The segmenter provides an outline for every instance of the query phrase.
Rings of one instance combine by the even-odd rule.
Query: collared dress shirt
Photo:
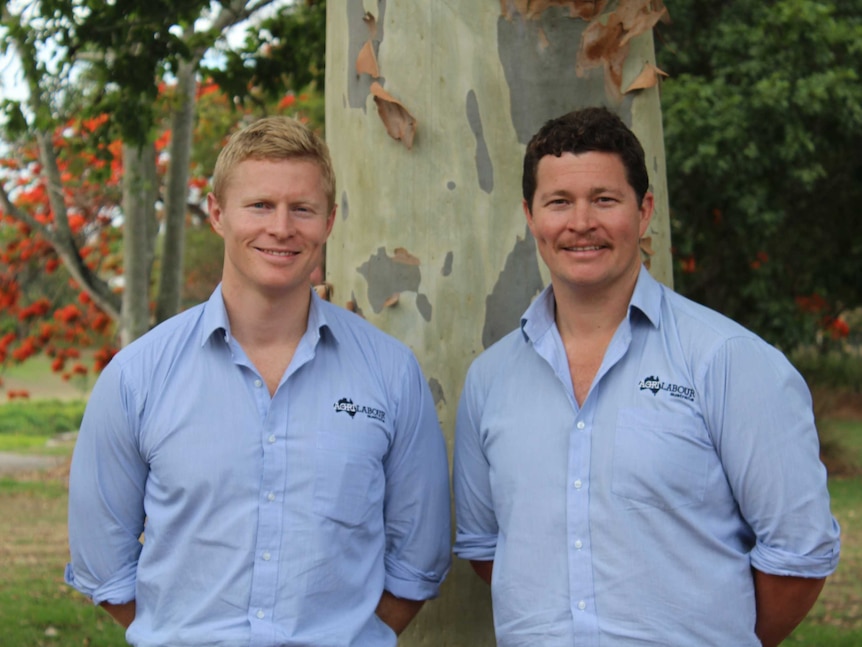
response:
[[[65,580],[96,603],[136,601],[137,615],[125,636],[137,646],[395,646],[396,635],[374,612],[384,589],[401,598],[420,600],[435,597],[450,565],[450,494],[446,451],[432,396],[410,349],[355,315],[312,296],[307,329],[273,397],[231,333],[219,287],[208,301],[171,319],[118,353],[101,374],[90,398],[73,457],[70,481],[69,525],[71,556]]]
[[[501,647],[757,646],[752,567],[769,574],[822,578],[836,569],[839,550],[839,527],[830,512],[825,470],[820,461],[809,392],[804,382],[780,352],[734,322],[665,288],[642,269],[625,318],[617,329],[581,408],[576,402],[565,352],[554,318],[555,302],[550,287],[525,312],[521,327],[484,352],[469,369],[458,412],[455,445],[456,555],[469,560],[493,560],[492,593],[496,638]]]

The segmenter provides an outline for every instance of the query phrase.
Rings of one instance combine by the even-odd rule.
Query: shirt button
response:
[[[262,382],[260,379],[256,379],[254,383],[254,386],[258,388],[259,388],[262,386]]]
[[[259,619],[263,619],[265,616],[265,615],[264,611],[259,609],[256,613],[256,617]]]
[[[582,481],[579,479],[578,479],[573,482],[573,487],[574,485],[575,489],[581,489],[582,485]]]
[[[578,429],[581,430],[585,428],[585,424],[583,421],[579,421],[576,426],[577,426]]]
[[[583,601],[579,601],[577,606],[579,610],[583,611],[586,607],[586,605],[584,601],[582,600]]]
[[[272,502],[273,501],[274,501],[276,497],[274,493],[273,492],[269,492],[266,497],[268,501]]]
[[[267,441],[271,444],[275,443],[276,441],[276,436],[273,434],[271,434],[267,439]]]
[[[583,546],[583,544],[581,540],[576,540],[574,544],[575,548],[580,550]]]
[[[271,553],[267,551],[262,554],[262,557],[264,561],[270,561],[271,557]]]

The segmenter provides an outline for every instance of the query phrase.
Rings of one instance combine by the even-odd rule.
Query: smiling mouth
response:
[[[580,252],[599,251],[605,247],[598,245],[591,245],[589,246],[567,246],[563,248],[565,251]]]
[[[274,256],[285,257],[296,255],[300,252],[280,250],[273,250],[261,248],[258,248],[258,250],[265,254]]]

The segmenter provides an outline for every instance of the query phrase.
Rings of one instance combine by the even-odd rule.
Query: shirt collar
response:
[[[521,319],[521,330],[526,341],[537,341],[555,325],[555,302],[552,284],[548,285],[527,309]],[[642,264],[628,310],[630,320],[633,308],[639,310],[655,327],[659,326],[662,296],[661,285],[649,273]]]
[[[539,295],[527,309],[521,319],[521,331],[526,341],[537,341],[555,325],[555,302],[552,284],[548,285]]]
[[[203,322],[200,341],[202,346],[217,332],[222,332],[226,341],[231,336],[229,319],[225,307],[220,282],[204,305]],[[307,328],[305,335],[312,335],[314,345],[322,338],[324,329],[335,340],[334,330],[327,320],[324,303],[314,290],[310,288],[311,296]]]
[[[628,308],[629,318],[631,320],[633,308],[639,310],[650,322],[654,327],[658,328],[660,321],[662,294],[661,284],[649,273],[645,266],[642,265],[634,291]]]

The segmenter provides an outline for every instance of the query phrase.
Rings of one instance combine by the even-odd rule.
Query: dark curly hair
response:
[[[617,115],[602,107],[591,107],[569,113],[546,122],[527,145],[524,161],[522,182],[523,196],[528,206],[532,211],[532,202],[536,189],[536,177],[539,160],[548,155],[559,157],[564,153],[580,154],[587,152],[605,152],[619,155],[626,170],[627,180],[634,190],[640,205],[649,188],[649,181],[643,148],[635,135]]]

